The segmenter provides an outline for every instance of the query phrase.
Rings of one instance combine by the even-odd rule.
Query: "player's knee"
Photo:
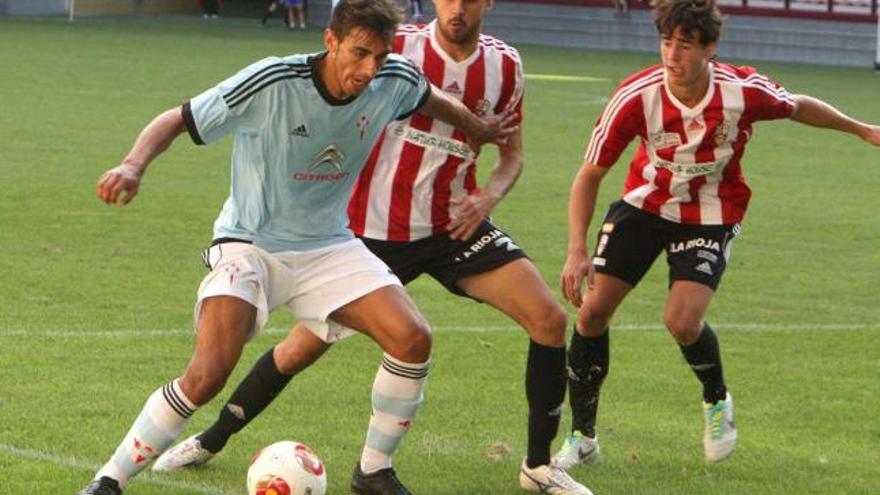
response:
[[[562,347],[565,343],[565,333],[567,325],[567,316],[563,308],[557,304],[547,305],[543,310],[536,314],[531,316],[525,324],[525,328],[532,340],[542,345],[552,347]]]
[[[613,309],[597,304],[590,304],[589,299],[585,304],[585,308],[578,312],[577,321],[577,328],[584,336],[591,337],[599,336],[607,330],[614,313]]]
[[[411,363],[425,362],[429,359],[432,345],[432,337],[430,328],[427,323],[422,320],[410,322],[407,326],[408,328],[402,333],[402,337],[395,342],[392,349],[385,349],[388,353],[397,359]]]
[[[283,374],[291,376],[296,375],[310,365],[319,356],[313,350],[295,346],[286,346],[280,343],[276,348],[274,355],[276,367]]]
[[[664,323],[670,333],[679,345],[689,345],[696,341],[699,337],[702,326],[701,319],[687,314],[679,313],[668,313],[664,315]]]
[[[198,407],[208,402],[216,396],[223,388],[231,370],[226,370],[217,366],[190,366],[184,375],[181,380],[181,385],[184,395]]]

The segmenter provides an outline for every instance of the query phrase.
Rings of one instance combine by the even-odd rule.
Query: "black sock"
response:
[[[275,364],[273,356],[274,347],[264,354],[238,386],[219,414],[218,418],[212,426],[200,435],[199,439],[202,447],[213,453],[217,453],[222,450],[231,436],[242,429],[265,409],[291,380],[292,376],[281,373]]]
[[[561,408],[565,395],[566,376],[565,361],[565,347],[547,347],[530,340],[526,374],[526,392],[529,408],[528,431],[528,450],[526,464],[530,468],[551,463],[550,446],[557,433],[561,417]]]
[[[572,410],[572,431],[576,430],[591,438],[596,438],[595,428],[600,390],[602,383],[607,375],[610,362],[609,343],[609,328],[599,337],[585,337],[578,333],[575,327],[572,337],[569,353],[569,399]]]
[[[711,404],[726,398],[726,388],[724,383],[722,365],[717,337],[707,322],[704,323],[701,333],[697,341],[690,345],[680,347],[686,360],[704,387],[703,392],[704,401]]]

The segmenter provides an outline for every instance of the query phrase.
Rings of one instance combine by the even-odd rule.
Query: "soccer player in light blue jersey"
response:
[[[330,343],[359,330],[370,337],[386,352],[375,379],[372,393],[374,409],[392,410],[403,419],[395,430],[386,432],[394,447],[403,439],[422,400],[431,347],[431,330],[394,275],[347,228],[346,206],[354,183],[378,135],[388,123],[419,111],[463,129],[475,144],[502,142],[516,130],[510,114],[479,119],[460,103],[435,90],[407,60],[390,54],[392,38],[403,15],[392,0],[341,0],[324,35],[326,52],[261,60],[181,106],[160,114],[143,130],[123,162],[100,177],[96,193],[104,203],[126,205],[136,196],[145,168],[184,131],[198,144],[208,144],[233,134],[231,193],[214,225],[214,239],[204,258],[211,270],[201,284],[195,309],[196,340],[194,353],[183,375],[155,390],[110,460],[78,495],[119,495],[127,482],[174,442],[195,410],[220,392],[239,358],[244,344],[261,329],[273,309],[285,304],[321,339]],[[365,477],[357,468],[354,475],[362,495],[408,493],[391,468]]]

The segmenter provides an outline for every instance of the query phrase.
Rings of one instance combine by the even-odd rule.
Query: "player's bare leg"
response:
[[[575,481],[563,470],[551,464],[550,445],[558,430],[566,383],[565,358],[565,342],[566,316],[564,309],[558,304],[534,264],[523,257],[492,270],[460,279],[457,284],[465,293],[498,309],[512,318],[529,334],[530,342],[526,372],[526,393],[529,406],[528,437],[528,453],[521,470],[520,479],[523,487],[533,491],[541,490],[541,487],[553,487],[549,493],[570,494],[590,494],[589,490]]]
[[[630,284],[614,276],[596,273],[593,285],[589,287],[578,312],[569,350],[569,400],[572,411],[572,428],[562,448],[554,457],[554,463],[566,468],[579,464],[596,463],[600,454],[595,427],[601,386],[608,372],[610,362],[609,343],[609,326],[616,309],[633,288]]]
[[[714,295],[714,290],[706,285],[690,281],[679,280],[673,283],[667,300],[664,316],[665,325],[678,343],[689,365],[703,385],[703,407],[705,423],[703,443],[706,459],[711,462],[721,461],[731,454],[737,442],[737,434],[733,420],[733,401],[725,385],[718,341],[712,329],[703,318]]]
[[[152,468],[157,471],[170,471],[205,464],[223,449],[231,436],[240,431],[261,413],[280,393],[295,375],[304,370],[318,359],[329,349],[330,345],[321,340],[302,323],[298,323],[281,343],[270,349],[256,362],[250,371],[236,388],[212,425],[204,431],[193,435],[167,451],[157,459]]]
[[[197,408],[210,400],[221,390],[238,360],[249,333],[253,328],[256,317],[256,308],[241,299],[228,296],[218,296],[205,299],[202,303],[198,324],[195,350],[183,376],[161,387],[151,395],[141,412],[112,457],[96,475],[95,481],[81,491],[78,495],[118,495],[129,479],[137,474],[174,442],[184,428],[189,418]]]

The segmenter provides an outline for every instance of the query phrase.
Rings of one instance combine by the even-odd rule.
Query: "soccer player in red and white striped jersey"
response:
[[[349,208],[350,226],[357,236],[386,241],[413,241],[447,232],[459,202],[473,195],[494,205],[512,184],[513,174],[519,172],[518,167],[505,167],[497,172],[508,175],[502,180],[490,181],[487,191],[481,191],[476,182],[476,153],[470,147],[463,132],[438,120],[417,113],[402,121],[388,126],[372,153],[356,188]],[[522,65],[517,51],[500,40],[476,33],[472,47],[459,52],[444,46],[446,39],[470,34],[446,33],[454,27],[443,27],[435,21],[425,25],[406,25],[400,29],[393,45],[394,52],[405,56],[421,69],[429,81],[449,96],[460,100],[478,115],[499,114],[507,110],[521,114],[523,91]],[[502,146],[502,151],[519,150],[519,142]],[[468,234],[473,230],[465,227],[457,233]]]
[[[664,315],[665,323],[703,387],[705,457],[712,463],[730,455],[736,443],[732,399],[724,383],[717,337],[703,318],[726,266],[732,238],[737,234],[751,195],[742,173],[742,158],[755,121],[786,118],[802,123],[851,133],[874,145],[880,145],[880,128],[847,117],[828,104],[809,96],[792,94],[751,67],[739,67],[714,61],[722,19],[713,0],[655,0],[656,25],[660,36],[661,64],[632,75],[619,86],[596,124],[582,166],[573,184],[569,206],[569,253],[561,277],[562,293],[579,310],[570,352],[570,399],[573,410],[572,433],[554,460],[566,468],[580,462],[578,450],[597,448],[595,425],[599,391],[609,365],[608,330],[614,311],[665,249],[670,269],[670,287]],[[588,257],[585,240],[601,180],[633,138],[640,142],[632,159],[621,200],[611,205],[602,225],[593,258]],[[586,298],[581,293],[584,279],[589,282]]]
[[[476,152],[472,150],[463,131],[420,112],[387,126],[371,153],[353,193],[349,207],[350,227],[373,253],[383,260],[405,285],[422,274],[429,274],[454,294],[484,302],[508,315],[528,332],[530,343],[526,367],[526,395],[529,406],[527,455],[519,472],[520,485],[527,490],[555,495],[591,495],[590,490],[573,480],[565,471],[551,463],[551,441],[557,435],[566,386],[565,349],[566,314],[532,262],[510,237],[487,219],[491,211],[515,183],[523,167],[521,133],[517,132],[499,146],[499,158],[483,188],[476,183]],[[517,51],[500,40],[480,34],[483,17],[493,5],[492,0],[434,0],[438,20],[426,25],[402,26],[393,44],[393,51],[409,58],[433,85],[481,116],[499,115],[520,122],[523,93],[522,65]],[[224,447],[230,436],[244,427],[283,389],[291,377],[318,359],[329,346],[299,324],[284,341],[263,356],[235,392],[211,428],[177,446],[158,462],[165,470],[204,462]],[[375,411],[358,469],[368,477],[390,469],[389,433],[409,428],[393,415]],[[410,493],[402,488],[396,494]]]

